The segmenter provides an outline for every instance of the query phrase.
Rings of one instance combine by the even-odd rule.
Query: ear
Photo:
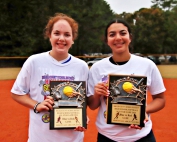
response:
[[[51,41],[51,35],[48,36],[49,41]]]
[[[130,34],[130,40],[132,41],[133,36],[134,35]]]
[[[74,44],[74,41],[72,41],[72,44]]]

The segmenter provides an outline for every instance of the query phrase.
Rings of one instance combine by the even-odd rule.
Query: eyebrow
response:
[[[123,31],[127,32],[127,30],[121,30],[118,32],[125,32]],[[117,32],[115,31],[110,31],[108,34]]]
[[[61,31],[55,30],[53,31],[55,32],[59,32]],[[71,33],[67,31],[65,32],[63,33]]]

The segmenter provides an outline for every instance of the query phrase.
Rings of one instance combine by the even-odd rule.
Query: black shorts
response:
[[[149,134],[146,136],[136,141],[137,142],[156,142],[152,129]],[[99,133],[98,132],[97,141],[98,142],[117,142],[115,141],[110,139]]]

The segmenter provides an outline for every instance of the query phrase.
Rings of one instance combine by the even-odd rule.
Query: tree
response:
[[[140,52],[145,54],[146,53],[151,53],[155,54],[163,52],[162,51],[163,40],[165,36],[164,21],[165,21],[164,12],[159,8],[155,8],[149,9],[145,8],[135,13],[136,17],[136,25],[134,29],[135,40],[134,45],[135,49],[135,52]]]
[[[177,12],[177,6],[175,7],[170,11],[166,11],[165,14],[165,23],[164,28],[166,29],[166,33],[164,43],[163,53],[177,53],[177,41],[176,43],[177,35],[177,16],[176,18]]]
[[[172,9],[176,6],[177,2],[177,0],[152,0],[151,2],[155,4],[151,7],[158,8],[162,8],[164,10],[168,10],[168,11]]]
[[[83,53],[94,52],[107,52],[104,48],[105,46],[101,40],[104,32],[105,25],[108,21],[114,17],[113,13],[110,9],[109,5],[103,0],[96,0],[98,1],[90,0],[48,0],[44,1],[36,0],[25,0],[21,1],[17,0],[2,0],[0,3],[1,10],[0,11],[1,16],[0,21],[0,56],[28,56],[37,53],[46,51],[51,49],[51,46],[48,40],[44,40],[43,35],[43,31],[47,22],[49,17],[59,12],[67,14],[74,18],[79,24],[79,34],[78,38],[70,51],[71,54],[78,55],[82,55]]]

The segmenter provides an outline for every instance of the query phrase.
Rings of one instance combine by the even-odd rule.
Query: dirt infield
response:
[[[10,90],[14,82],[14,80],[6,80],[2,81],[1,79],[0,84],[0,95],[1,97],[0,102],[1,106],[0,113],[1,114],[0,121],[1,132],[0,135],[0,142],[23,142],[27,141],[28,134],[28,109],[20,105],[12,100],[10,96]],[[166,98],[166,105],[164,109],[158,112],[151,115],[151,116],[153,123],[153,130],[155,134],[157,141],[158,142],[173,142],[177,141],[177,135],[176,137],[177,127],[176,123],[177,117],[175,109],[177,108],[177,102],[176,104],[177,96],[176,94],[177,90],[176,83],[177,85],[177,79],[164,79],[164,83],[166,87],[167,91],[165,92]],[[97,113],[97,109],[95,112],[89,109],[87,110],[90,120],[90,124],[89,122],[88,128],[85,134],[84,142],[96,142],[97,131],[95,126],[95,122]],[[149,96],[148,101],[149,102],[151,98]]]
[[[163,78],[177,78],[177,65],[158,65],[157,67],[159,68],[159,72],[160,71]],[[7,80],[16,79],[17,76],[21,68],[0,68],[0,80]]]

